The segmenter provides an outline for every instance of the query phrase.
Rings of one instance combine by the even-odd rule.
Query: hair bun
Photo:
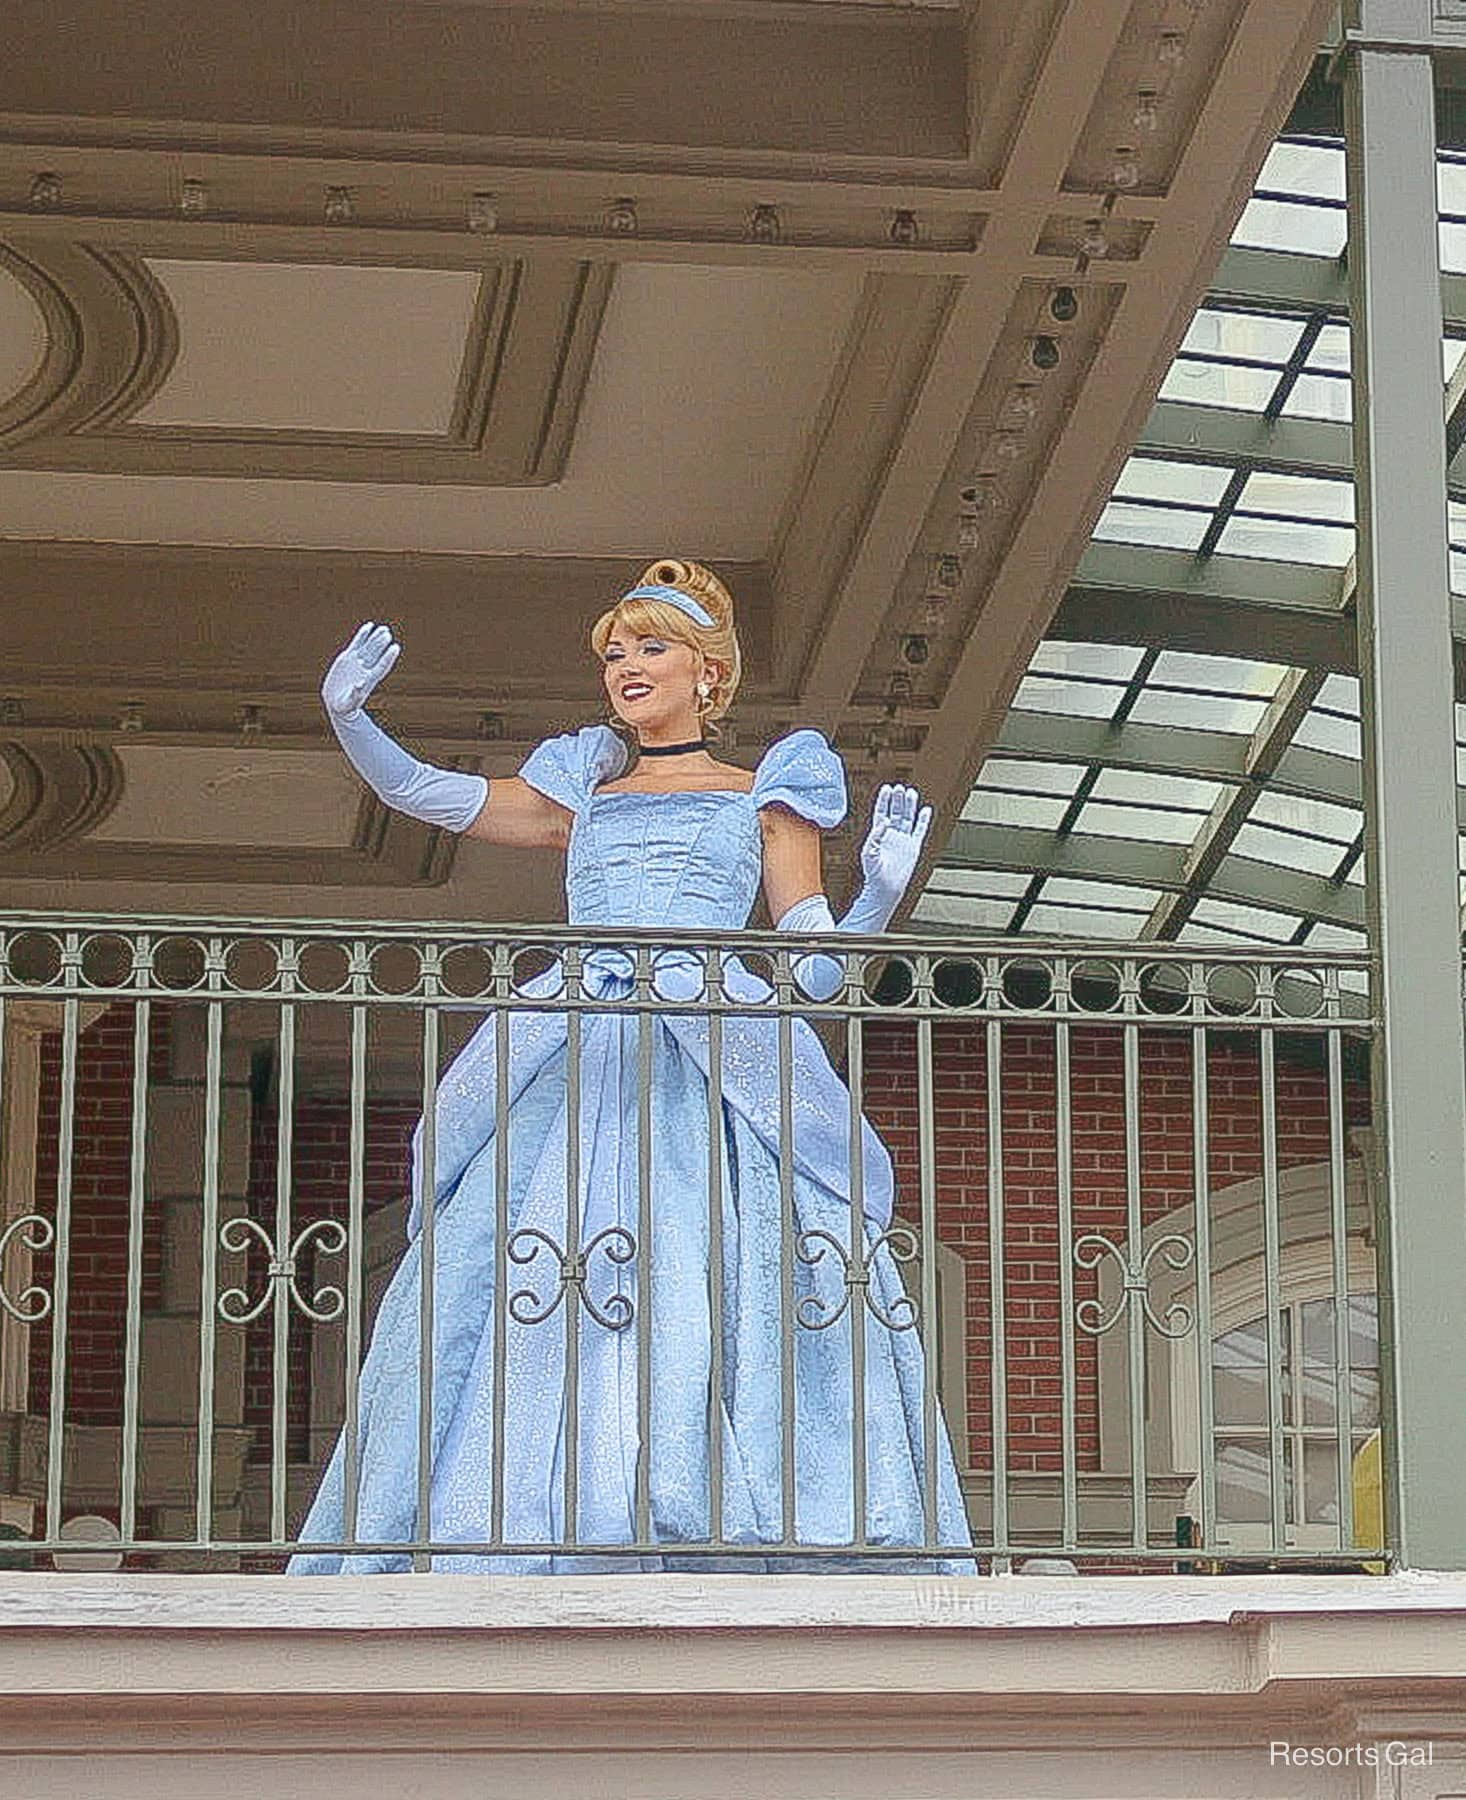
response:
[[[664,557],[647,566],[639,577],[637,585],[650,584],[675,587],[700,601],[715,617],[722,626],[732,619],[733,604],[731,595],[721,580],[707,567],[697,562]]]

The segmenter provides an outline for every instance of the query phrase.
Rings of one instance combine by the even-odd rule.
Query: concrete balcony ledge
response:
[[[1038,1577],[970,1578],[651,1575],[519,1578],[10,1574],[0,1577],[0,1793],[73,1800],[84,1758],[89,1788],[114,1800],[231,1800],[266,1783],[283,1800],[356,1790],[446,1800],[511,1792],[520,1800],[593,1793],[608,1800],[870,1800],[1011,1800],[1122,1792],[1137,1800],[1335,1800],[1341,1795],[1432,1800],[1466,1791],[1466,1576]],[[1407,1788],[1371,1785],[1396,1769],[1360,1766],[1361,1747],[1392,1743],[1432,1762]],[[1275,1744],[1355,1747],[1346,1786],[1337,1767],[1280,1764]]]
[[[1450,1682],[1466,1697],[1466,1575],[1189,1577],[1079,1576],[970,1578],[643,1575],[536,1578],[375,1577],[358,1579],[220,1575],[31,1574],[0,1576],[0,1696],[161,1691],[306,1695],[360,1687],[377,1692],[654,1694],[658,1692],[1090,1694],[1248,1695],[1277,1683]]]
[[[1130,1630],[1249,1624],[1268,1619],[1397,1614],[1466,1618],[1466,1573],[1421,1571],[1385,1576],[1270,1574],[1251,1576],[1006,1576],[965,1578],[653,1574],[534,1577],[398,1576],[289,1578],[284,1576],[12,1573],[0,1576],[0,1650],[17,1633],[66,1628],[157,1632],[420,1633],[539,1634],[888,1631],[995,1633],[1071,1630]]]

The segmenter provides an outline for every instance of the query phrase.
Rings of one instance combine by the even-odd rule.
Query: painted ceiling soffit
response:
[[[482,267],[446,432],[439,436],[132,423],[165,382],[179,354],[180,330],[170,298],[141,255],[21,229],[0,246],[0,265],[23,283],[41,309],[48,329],[47,353],[27,386],[0,407],[0,466],[108,473],[173,474],[509,486],[550,483],[562,476],[614,274],[614,264],[553,259],[491,261]]]
[[[10,779],[10,795],[0,810],[0,874],[15,879],[193,882],[227,881],[246,884],[299,884],[304,887],[432,888],[449,880],[459,842],[457,835],[392,813],[364,789],[349,846],[296,848],[242,844],[225,847],[154,840],[136,843],[95,840],[88,835],[117,809],[126,786],[122,760],[109,744],[71,742],[29,733],[26,741],[0,741],[0,758]],[[455,767],[476,770],[481,758],[473,753],[452,757]]]
[[[0,234],[36,243],[77,237],[108,250],[144,242],[155,255],[214,254],[239,229],[260,253],[466,267],[489,252],[597,263],[635,259],[863,267],[869,283],[770,559],[776,652],[762,695],[846,739],[856,720],[882,778],[915,778],[951,817],[992,743],[1213,266],[1239,173],[1255,169],[1283,120],[1330,10],[1314,0],[1030,0],[933,16],[932,9],[792,8],[773,21],[707,7],[681,16],[388,3],[311,8],[204,9],[202,51],[220,79],[205,97],[187,94],[189,60],[156,54],[163,0],[145,0],[122,21],[88,0],[98,38],[80,86],[48,48],[48,11],[35,0],[16,0],[21,63],[0,116]],[[268,74],[256,45],[286,42],[286,17],[322,38],[317,88],[245,91]],[[250,55],[230,46],[247,28]]]

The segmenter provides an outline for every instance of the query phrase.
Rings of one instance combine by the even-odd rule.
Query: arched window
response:
[[[1354,1545],[1341,1541],[1340,1472],[1348,1482],[1350,1461],[1379,1423],[1380,1395],[1375,1251],[1367,1181],[1368,1133],[1353,1133],[1342,1196],[1335,1196],[1328,1163],[1285,1170],[1277,1182],[1277,1258],[1270,1295],[1278,1318],[1280,1427],[1285,1544],[1292,1549],[1348,1552]],[[1216,1513],[1207,1535],[1207,1547],[1243,1553],[1271,1547],[1272,1436],[1270,1432],[1267,1333],[1270,1292],[1262,1182],[1254,1179],[1209,1196],[1209,1340],[1205,1363],[1212,1396]],[[1190,1317],[1190,1329],[1174,1339],[1146,1333],[1145,1440],[1151,1478],[1166,1472],[1191,1477],[1183,1511],[1202,1514],[1197,1241],[1195,1208],[1187,1206],[1152,1222],[1144,1234],[1145,1244],[1172,1235],[1192,1246],[1191,1261],[1179,1271],[1153,1258],[1150,1303],[1157,1317],[1180,1305]],[[1100,1344],[1101,1467],[1118,1473],[1129,1467],[1129,1392],[1123,1332],[1111,1332]],[[1337,1355],[1335,1296],[1344,1296],[1348,1329],[1347,1362]],[[1341,1457],[1341,1369],[1347,1370],[1348,1456]],[[1101,1296],[1109,1306],[1119,1299],[1117,1276],[1105,1270]]]

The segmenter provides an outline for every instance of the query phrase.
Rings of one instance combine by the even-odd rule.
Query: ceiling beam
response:
[[[1180,890],[1161,895],[1140,933],[1143,939],[1172,940],[1193,913],[1196,903],[1207,891],[1250,815],[1259,794],[1271,778],[1323,684],[1324,675],[1312,670],[1292,669],[1286,675],[1247,744],[1245,781],[1222,790],[1187,853],[1184,864],[1185,886]]]
[[[1347,274],[1342,259],[1273,250],[1228,247],[1209,286],[1208,299],[1223,304],[1309,310],[1322,308],[1344,319],[1348,312]],[[1444,274],[1441,279],[1445,328],[1466,330],[1466,275]]]
[[[0,131],[63,142],[252,148],[267,133],[278,146],[357,155],[382,146],[512,147],[517,156],[544,144],[614,166],[635,146],[663,163],[733,150],[744,160],[840,156],[859,163],[921,161],[961,165],[967,154],[969,99],[964,17],[955,9],[795,3],[761,10],[712,4],[672,11],[481,5],[469,0],[311,0],[254,0],[250,6],[201,6],[189,0],[10,0],[6,10],[6,71]]]
[[[1180,846],[1083,834],[1056,841],[1051,832],[1030,828],[986,825],[960,821],[941,859],[943,867],[1011,870],[1160,888],[1180,892],[1186,887],[1186,850]],[[1206,896],[1360,929],[1364,925],[1362,887],[1336,884],[1319,877],[1231,854],[1222,857],[1211,879]]]
[[[1260,413],[1239,409],[1160,400],[1153,408],[1136,446],[1137,454],[1161,454],[1221,465],[1243,464],[1283,472],[1353,479],[1352,428],[1337,422],[1285,417],[1270,419]]]
[[[1007,549],[1000,574],[990,587],[978,629],[969,635],[937,715],[912,766],[912,779],[952,814],[997,735],[1014,692],[1059,602],[1129,449],[1139,436],[1166,369],[1215,269],[1217,256],[1312,57],[1328,8],[1272,5],[1247,9],[1213,73],[1211,88],[1168,189],[1164,225],[1171,283],[1129,283],[1120,296],[1106,338]],[[1238,93],[1253,95],[1251,108],[1238,108]],[[1259,70],[1269,70],[1270,86],[1260,91]],[[1067,531],[1056,533],[1054,518],[1065,519]],[[1110,447],[1097,458],[1095,443]]]
[[[1358,653],[1353,611],[1353,571],[1218,554],[1201,561],[1187,551],[1096,542],[1088,547],[1047,635],[1064,641],[1124,644],[1245,657],[1340,674],[1358,674]],[[1466,703],[1466,595],[1451,596],[1451,612],[1455,649],[1457,698]]]
[[[1070,2],[1062,10],[1028,95],[1028,104],[1003,175],[1005,192],[1032,195],[1035,207],[1006,207],[991,219],[975,254],[971,273],[951,302],[910,406],[905,432],[888,459],[826,612],[840,627],[823,630],[799,681],[804,711],[813,723],[830,729],[854,694],[954,452],[1002,335],[1016,284],[1014,262],[1027,257],[1046,210],[1056,202],[1066,168],[1083,133],[1093,96],[1094,71],[1108,66],[1132,13],[1126,0],[1098,0],[1082,5]]]

